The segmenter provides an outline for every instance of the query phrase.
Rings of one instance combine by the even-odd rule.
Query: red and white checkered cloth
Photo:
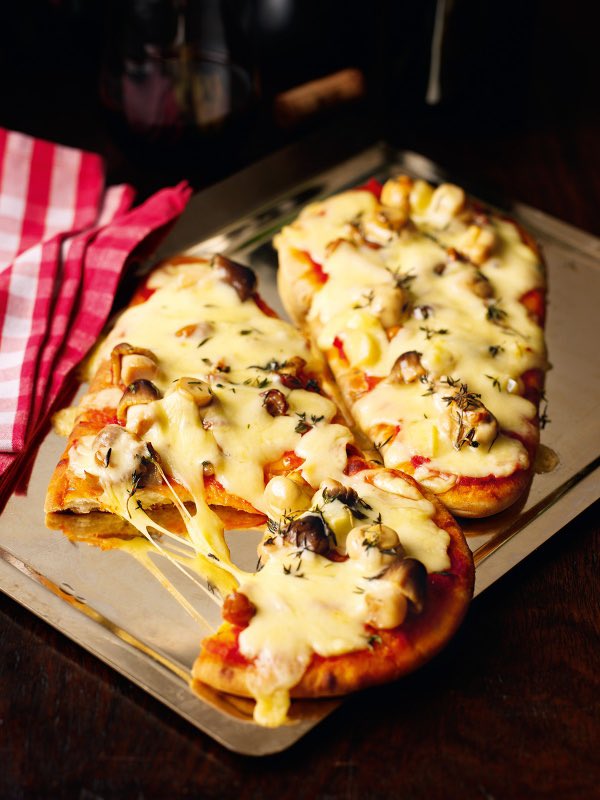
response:
[[[136,208],[131,209],[134,193],[128,185],[104,188],[104,166],[100,156],[0,129],[0,495],[13,468],[36,438],[68,380],[69,375],[96,340],[107,319],[121,273],[130,253],[155,231],[174,220],[185,207],[191,192],[186,183],[161,191]]]

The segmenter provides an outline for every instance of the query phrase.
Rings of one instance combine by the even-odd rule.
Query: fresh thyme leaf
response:
[[[495,358],[499,353],[504,351],[504,347],[500,345],[489,345],[488,349],[492,357]]]
[[[411,284],[416,279],[417,275],[411,272],[406,273],[402,273],[399,268],[394,270],[386,266],[387,271],[391,274],[396,288],[403,289],[409,289]]]
[[[494,388],[495,388],[500,392],[502,391],[501,384],[498,378],[494,376],[486,374],[485,373],[485,377],[492,381],[492,384]]]
[[[393,437],[394,437],[394,433],[392,433],[388,438],[381,442],[377,443],[374,442],[374,447],[379,451],[383,447],[388,444]]]
[[[292,569],[291,565],[285,565],[284,563],[283,568],[283,570],[284,574],[289,575],[291,574],[291,569]]]
[[[467,384],[461,383],[459,389],[455,394],[442,397],[447,406],[454,405],[456,412],[456,419],[458,423],[458,431],[454,446],[455,449],[460,450],[466,444],[474,448],[479,447],[479,442],[475,441],[474,437],[476,433],[476,429],[472,427],[465,432],[466,428],[464,420],[464,416],[465,412],[477,409],[483,407],[480,394],[469,391]]]
[[[539,421],[540,429],[544,429],[551,421],[547,414],[548,404],[546,403],[542,412],[539,417]]]
[[[131,517],[131,514],[129,510],[129,502],[133,496],[137,491],[143,478],[144,474],[143,470],[134,469],[132,475],[132,479],[131,488],[127,490],[128,498],[126,503],[126,507],[129,517]],[[144,458],[142,458],[142,465],[144,462]]]
[[[318,424],[320,422],[324,419],[324,415],[319,416],[312,414],[311,416],[311,420],[314,425]]]
[[[425,320],[429,318],[433,313],[433,308],[428,305],[420,305],[414,307],[413,312],[413,316],[417,319],[421,320]]]
[[[479,447],[479,442],[475,441],[474,437],[476,433],[476,428],[472,427],[465,436],[463,440],[459,443],[458,450],[465,443],[474,448]]]
[[[376,634],[373,634],[368,637],[367,642],[369,649],[373,649],[376,645],[381,644],[382,642],[381,636],[380,636]]]
[[[197,349],[201,347],[207,343],[212,337],[211,338],[210,336],[205,338],[197,345]]]
[[[468,390],[467,384],[461,383],[458,392],[453,395],[443,397],[442,400],[448,405],[455,404],[457,408],[463,411],[479,408],[483,405],[480,401],[481,395]]]
[[[452,388],[454,388],[460,384],[460,379],[455,379],[448,375],[447,375],[439,382],[444,383]]]
[[[353,591],[353,593],[358,594],[363,594],[365,593],[365,589],[361,587],[357,586]]]
[[[310,430],[312,426],[306,422],[306,412],[296,412],[296,414],[299,418],[299,420],[295,427],[295,433],[303,434]]]
[[[207,555],[208,557],[218,562],[220,560],[216,555],[211,552],[210,551]]]
[[[110,463],[112,451],[112,448],[108,447],[105,457],[104,464],[104,465],[107,469]]]
[[[507,316],[507,312],[499,306],[500,299],[493,302],[488,306],[486,314],[486,319],[493,323],[499,325],[503,323]]]
[[[374,290],[370,290],[362,293],[361,296],[364,300],[362,302],[358,302],[353,305],[353,309],[359,309],[366,308],[371,305],[375,297],[375,293]]]
[[[427,340],[429,340],[435,335],[446,335],[449,333],[448,329],[441,328],[436,330],[431,328],[428,326],[420,326],[420,330],[424,332]]]
[[[250,368],[258,369],[262,371],[271,372],[280,370],[287,366],[287,361],[279,362],[273,358],[267,362],[264,366],[258,365],[250,365],[249,369]]]

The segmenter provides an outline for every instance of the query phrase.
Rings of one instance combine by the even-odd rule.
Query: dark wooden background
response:
[[[324,800],[398,798],[600,798],[600,659],[599,504],[594,505],[475,601],[458,636],[432,664],[402,682],[355,696],[288,752],[257,761],[231,754],[9,599],[0,594],[0,797],[154,798],[320,798]],[[448,98],[438,109],[426,109],[408,68],[386,38],[375,41],[381,52],[363,54],[364,66],[376,82],[363,104],[284,132],[272,125],[266,101],[250,123],[244,145],[230,149],[242,133],[234,131],[226,149],[216,144],[210,170],[205,163],[140,163],[107,121],[96,91],[103,39],[76,3],[27,3],[2,30],[0,120],[2,125],[100,151],[107,155],[111,179],[132,179],[144,193],[183,174],[202,187],[275,148],[322,126],[338,126],[340,137],[387,138],[395,144],[425,153],[467,180],[472,178],[600,235],[600,129],[591,20],[585,3],[506,3],[495,37],[488,17],[472,19],[472,2],[458,3],[454,49],[462,42],[472,58],[450,62]]]

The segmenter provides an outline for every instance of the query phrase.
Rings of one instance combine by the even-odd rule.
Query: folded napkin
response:
[[[182,212],[192,191],[186,183],[159,192],[133,209],[134,191],[126,185],[105,188],[103,161],[96,155],[0,129],[0,508],[14,485],[16,473],[23,475],[23,467],[47,425],[50,415],[74,388],[73,369],[93,345],[107,320],[120,277],[129,255],[153,234],[168,225]]]

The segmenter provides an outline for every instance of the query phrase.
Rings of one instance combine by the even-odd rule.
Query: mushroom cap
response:
[[[227,283],[234,288],[242,302],[251,297],[255,293],[257,280],[254,272],[249,268],[231,260],[217,253],[212,260],[212,264],[216,269],[223,281]]]

